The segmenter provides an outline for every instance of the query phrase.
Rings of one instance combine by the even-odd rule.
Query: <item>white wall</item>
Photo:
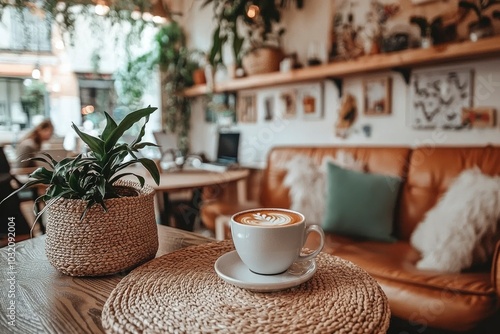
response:
[[[254,124],[238,124],[233,128],[242,132],[240,151],[240,161],[245,162],[255,162],[264,161],[268,150],[275,145],[399,145],[408,145],[413,146],[430,143],[440,145],[469,145],[500,144],[500,127],[497,122],[496,128],[467,130],[416,130],[410,127],[409,118],[407,113],[409,101],[409,89],[399,73],[385,72],[375,74],[354,76],[345,79],[343,89],[356,97],[358,105],[358,118],[354,126],[354,132],[346,140],[334,136],[334,127],[339,107],[338,91],[332,82],[324,81],[324,118],[316,121],[305,121],[299,117],[295,120],[277,120],[273,122],[263,122],[263,97],[269,94],[274,94],[283,86],[257,90],[259,121]],[[284,42],[286,52],[297,52],[300,60],[304,63],[309,43],[314,40],[323,46],[322,58],[326,60],[328,35],[331,28],[331,1],[321,1],[321,6],[315,1],[308,1],[304,10],[287,12],[283,21],[287,29]],[[470,68],[474,70],[473,89],[474,93],[473,106],[490,106],[500,110],[500,58],[425,68],[437,71],[452,68]],[[388,75],[392,77],[392,114],[387,116],[367,117],[363,115],[362,96],[362,78]],[[213,28],[211,8],[200,11],[198,1],[191,4],[189,0],[184,8],[188,11],[183,22],[190,37],[190,46],[207,50],[209,46]],[[204,123],[204,103],[202,98],[193,99],[191,146],[193,152],[206,152],[211,158],[215,156],[216,136],[217,129],[215,125]],[[361,130],[362,125],[372,125],[372,134],[368,138]]]

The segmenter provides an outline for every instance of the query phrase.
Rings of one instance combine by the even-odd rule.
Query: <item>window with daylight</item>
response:
[[[20,11],[14,8],[9,8],[2,14],[6,16],[3,20],[6,24],[0,29],[8,38],[3,38],[0,42],[0,49],[4,50],[15,51],[42,52],[51,52],[51,30],[52,18],[42,13],[33,13],[26,9]]]

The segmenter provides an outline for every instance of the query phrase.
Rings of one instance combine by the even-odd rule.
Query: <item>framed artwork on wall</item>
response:
[[[324,113],[322,112],[323,106],[323,85],[320,83],[316,83],[305,86],[301,89],[299,107],[300,105],[302,115],[304,119],[320,119]]]
[[[255,123],[257,120],[257,116],[256,93],[239,93],[237,100],[237,112],[238,122],[245,123]]]
[[[278,111],[279,115],[283,118],[290,119],[296,118],[297,112],[297,89],[287,89],[279,92],[278,105]]]
[[[274,119],[275,115],[274,105],[275,97],[274,95],[269,95],[264,97],[264,121],[271,121]]]
[[[473,72],[469,69],[457,69],[442,72],[430,71],[416,73],[412,75],[410,82],[410,117],[412,127],[418,129],[432,129],[438,127],[440,128],[457,129],[462,127],[462,108],[471,108],[472,98],[472,78]]]
[[[473,128],[485,128],[494,127],[496,123],[496,110],[491,107],[477,107],[473,108],[462,108],[462,125]]]
[[[391,93],[392,89],[390,77],[382,77],[384,78],[369,79],[365,79],[363,82],[364,108],[364,115],[387,115],[391,114]]]

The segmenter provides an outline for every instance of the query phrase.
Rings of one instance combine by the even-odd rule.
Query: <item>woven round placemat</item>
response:
[[[155,259],[135,269],[121,281],[113,291],[104,306],[102,317],[103,327],[107,333],[328,333],[385,333],[389,325],[390,314],[387,298],[377,283],[365,271],[349,262],[321,252],[317,259],[318,270],[310,280],[296,287],[272,293],[253,292],[228,284],[218,277],[214,269],[214,263],[219,256],[234,249],[231,240],[186,248]]]

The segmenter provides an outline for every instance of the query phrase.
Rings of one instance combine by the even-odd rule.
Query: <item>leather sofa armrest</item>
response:
[[[500,296],[500,240],[499,240],[496,245],[496,246],[493,258],[491,276],[493,286],[496,292],[497,296]]]

